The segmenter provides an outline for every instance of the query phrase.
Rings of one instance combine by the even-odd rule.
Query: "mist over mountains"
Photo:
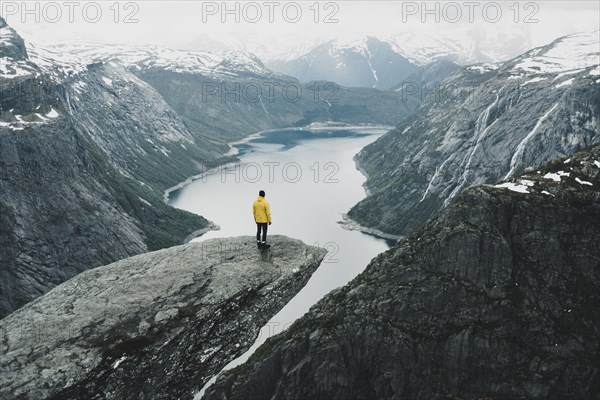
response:
[[[464,29],[449,35],[407,30],[402,32],[390,35],[351,35],[347,38],[323,37],[311,40],[307,39],[302,45],[291,48],[281,44],[276,39],[272,44],[253,40],[251,36],[244,41],[231,39],[224,41],[206,34],[195,39],[178,44],[184,48],[200,50],[213,50],[234,49],[252,52],[261,58],[270,69],[293,76],[303,82],[315,80],[332,80],[344,86],[363,87],[373,87],[386,90],[405,79],[419,67],[438,61],[444,60],[463,65],[479,63],[505,61],[530,49],[531,38],[526,30],[520,28],[511,30],[491,33],[475,29]]]
[[[595,399],[600,388],[598,368],[600,199],[600,32],[572,33],[533,49],[525,28],[500,37],[473,29],[459,30],[451,37],[415,33],[322,38],[285,51],[278,37],[273,43],[197,37],[173,38],[186,46],[116,45],[77,40],[50,44],[31,43],[0,18],[0,393],[5,399],[156,398],[165,399],[200,398],[200,389],[213,377],[216,381],[202,399],[412,399],[449,398]],[[217,375],[223,367],[252,347],[260,329],[301,291],[326,255],[326,250],[275,234],[271,250],[257,250],[253,236],[211,240],[212,254],[199,242],[180,245],[214,228],[218,222],[166,205],[166,190],[210,169],[237,161],[230,144],[265,130],[314,126],[343,128],[369,125],[394,126],[354,156],[356,166],[366,177],[366,197],[344,214],[358,231],[401,238],[392,248],[376,256],[350,283],[327,294],[287,330],[263,343],[246,363]]]

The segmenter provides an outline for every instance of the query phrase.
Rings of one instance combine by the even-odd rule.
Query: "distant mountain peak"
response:
[[[417,66],[393,50],[390,44],[372,36],[357,36],[352,38],[334,39],[321,43],[304,54],[294,59],[270,61],[268,65],[274,70],[293,76],[302,81],[325,80],[332,81],[344,86],[355,87],[370,87],[386,90],[396,85],[403,79],[417,70]]]
[[[440,33],[429,33],[409,31],[398,33],[381,39],[391,44],[395,51],[403,55],[412,62],[418,65],[424,65],[442,59],[446,59],[462,65],[466,65],[478,63],[492,63],[508,60],[531,49],[531,40],[527,31],[522,29],[516,29],[509,31],[485,31],[473,28],[452,31],[452,35]]]

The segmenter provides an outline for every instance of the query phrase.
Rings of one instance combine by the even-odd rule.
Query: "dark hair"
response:
[[[259,196],[264,197],[265,197],[265,192],[262,190],[259,191]]]

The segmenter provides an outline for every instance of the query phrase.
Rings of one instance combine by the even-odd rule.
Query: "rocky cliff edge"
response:
[[[0,398],[5,399],[140,399],[144,398],[165,399],[189,397],[228,362],[249,348],[261,327],[301,289],[320,263],[326,251],[283,236],[273,236],[269,252],[259,252],[252,237],[216,239],[174,247],[125,259],[112,264],[83,272],[0,321]]]

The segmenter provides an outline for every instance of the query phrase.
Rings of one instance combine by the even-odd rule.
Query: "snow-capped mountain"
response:
[[[579,33],[560,38],[548,46],[534,49],[514,59],[507,65],[513,65],[513,77],[517,76],[521,77],[534,75],[541,79],[551,77],[557,73],[556,80],[566,75],[572,75],[592,68],[588,75],[595,76],[600,76],[600,31],[597,31],[589,33]]]
[[[530,49],[530,40],[526,31],[515,29],[507,32],[503,31],[496,34],[475,29],[454,30],[452,35],[406,31],[385,37],[362,36],[354,39],[322,39],[313,44],[308,50],[301,48],[292,49],[286,53],[272,54],[266,51],[264,58],[267,65],[273,69],[296,77],[302,81],[321,79],[330,80],[346,86],[362,86],[388,89],[398,84],[416,70],[415,66],[424,66],[439,61],[449,61],[462,65],[481,63],[493,63],[507,60]],[[257,52],[261,55],[261,49],[254,46]]]
[[[355,40],[347,41],[333,40],[318,46],[298,58],[269,61],[268,66],[275,70],[295,77],[304,82],[316,80],[328,80],[344,86],[357,87],[370,87],[380,89],[388,89],[397,84],[403,79],[416,71],[417,67],[400,54],[394,51],[390,45],[373,37],[362,37]]]
[[[445,29],[434,30],[428,29],[403,29],[391,34],[381,34],[360,35],[339,33],[328,35],[307,35],[300,40],[283,35],[271,38],[266,42],[262,35],[249,33],[242,38],[234,36],[220,37],[208,33],[183,41],[175,42],[173,47],[197,50],[232,50],[250,52],[256,55],[268,66],[277,66],[304,58],[316,49],[331,46],[332,50],[343,48],[350,49],[354,47],[359,52],[366,47],[365,42],[370,38],[389,45],[393,51],[407,59],[413,64],[423,66],[439,60],[447,60],[463,65],[476,63],[505,61],[525,52],[533,47],[530,33],[527,26],[511,24],[502,26],[481,28],[472,26],[462,27],[453,26],[451,30]]]
[[[215,79],[227,79],[240,77],[281,78],[280,74],[275,73],[263,65],[262,61],[253,54],[245,51],[196,51],[172,49],[155,46],[139,46],[76,41],[54,45],[37,46],[36,44],[13,38],[16,34],[13,29],[7,26],[2,32],[2,45],[6,48],[3,52],[5,59],[0,65],[0,77],[9,78],[28,75],[35,72],[36,68],[40,68],[46,73],[58,79],[82,72],[86,65],[98,62],[114,62],[134,71],[145,71],[158,70],[201,75]],[[9,47],[26,49],[27,59],[18,59],[8,51]]]
[[[27,57],[27,51],[23,39],[17,35],[15,31],[6,24],[4,20],[0,18],[0,78],[8,79],[30,75],[36,67],[30,63]]]
[[[485,31],[473,28],[462,30],[457,29],[446,35],[430,33],[406,31],[381,39],[391,44],[393,50],[404,56],[412,62],[418,65],[425,65],[438,60],[448,60],[463,65],[486,62],[490,63],[506,61],[531,49],[531,41],[527,32],[517,27],[511,30]]]
[[[260,59],[251,53],[242,51],[196,51],[172,49],[155,46],[141,46],[110,44],[101,45],[89,42],[73,42],[68,44],[63,44],[50,47],[49,50],[63,54],[74,54],[90,63],[100,61],[108,62],[112,61],[120,64],[128,68],[132,68],[138,71],[161,70],[182,73],[202,75],[216,79],[225,79],[244,76],[276,77],[276,74],[264,66]]]
[[[600,36],[598,31],[563,37],[546,46],[534,49],[505,63],[485,63],[463,68],[452,74],[429,93],[418,111],[395,129],[362,150],[357,159],[368,174],[367,186],[372,194],[353,208],[348,215],[364,224],[390,233],[405,234],[421,224],[463,190],[475,184],[490,183],[521,173],[528,167],[540,165],[552,159],[570,154],[585,146],[600,142]]]
[[[251,53],[257,56],[267,65],[272,61],[290,61],[309,53],[312,49],[336,39],[332,37],[319,36],[315,37],[305,37],[300,41],[295,40],[285,35],[275,35],[265,42],[264,35],[259,32],[255,33],[247,32],[243,37],[231,36],[218,36],[207,33],[195,36],[186,40],[176,40],[167,47],[174,48],[188,49],[194,51],[235,51]]]

